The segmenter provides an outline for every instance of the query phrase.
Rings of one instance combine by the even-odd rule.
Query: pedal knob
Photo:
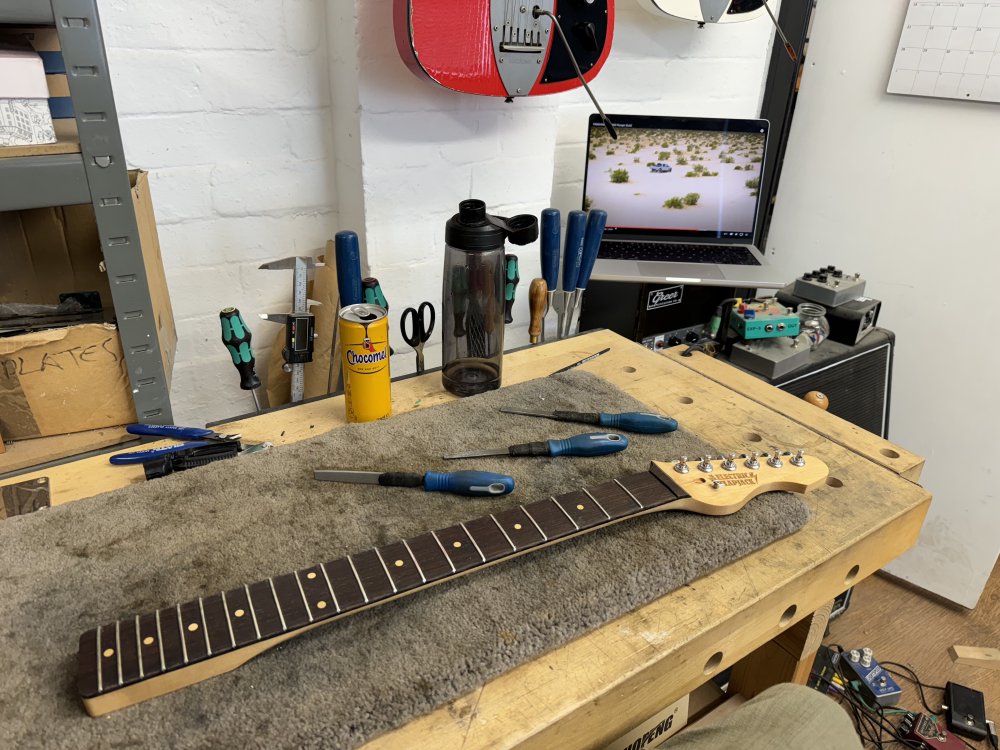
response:
[[[849,656],[850,661],[857,663],[860,659],[860,654],[858,650],[851,650]]]
[[[862,655],[861,660],[861,665],[866,668],[871,666],[872,659],[870,655]]]
[[[687,463],[687,456],[681,456],[678,461],[678,462],[673,465],[673,469],[677,472],[681,474],[685,474],[689,473],[689,467]]]
[[[705,473],[710,473],[714,471],[713,467],[711,463],[711,455],[707,455],[702,458],[697,466],[699,470]]]
[[[761,454],[757,451],[751,451],[750,456],[744,461],[744,465],[748,468],[752,470],[756,470],[760,468],[758,458]]]

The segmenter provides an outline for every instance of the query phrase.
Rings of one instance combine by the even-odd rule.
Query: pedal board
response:
[[[793,337],[799,335],[800,320],[797,314],[774,300],[759,302],[738,303],[731,313],[731,327],[744,340],[754,340],[787,336]]]
[[[964,750],[965,745],[960,738],[947,731],[942,724],[941,718],[922,714],[907,713],[904,717],[900,727],[900,732],[904,738],[923,750]]]
[[[849,276],[834,266],[830,265],[804,274],[794,282],[794,294],[809,301],[818,303],[827,307],[835,307],[849,300],[855,299],[863,295],[866,283],[858,273]]]
[[[901,693],[901,688],[893,679],[891,675],[874,659],[870,647],[859,650],[853,650],[841,656],[840,662],[848,674],[853,674],[859,682],[861,691],[867,701],[877,703],[883,706],[891,706],[898,703]]]

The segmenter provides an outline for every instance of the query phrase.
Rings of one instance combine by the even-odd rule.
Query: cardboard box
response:
[[[49,108],[47,80],[41,57],[24,39],[0,36],[0,146],[20,146],[53,143],[57,140]]]
[[[133,401],[119,336],[114,325],[90,324],[0,338],[0,431],[7,440],[68,433],[125,424],[135,421]],[[0,275],[0,302],[57,304],[60,292],[99,291],[107,324],[114,324],[115,314],[92,206],[80,205],[0,213],[0,247],[4,248],[4,273]],[[160,349],[168,388],[173,366],[177,338],[160,251],[146,172],[130,172],[131,194]]]

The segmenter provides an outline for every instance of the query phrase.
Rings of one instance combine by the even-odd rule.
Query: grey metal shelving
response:
[[[0,211],[86,203],[92,203],[138,419],[142,422],[168,423],[172,421],[169,393],[138,231],[99,17],[95,0],[0,0],[0,24],[33,25],[53,25],[59,37],[82,153],[19,157],[0,159]]]

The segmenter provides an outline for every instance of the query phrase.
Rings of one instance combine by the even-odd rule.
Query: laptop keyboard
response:
[[[677,262],[712,263],[732,265],[761,265],[747,247],[736,245],[685,244],[615,241],[604,240],[600,248],[600,257],[608,259],[638,260]]]

